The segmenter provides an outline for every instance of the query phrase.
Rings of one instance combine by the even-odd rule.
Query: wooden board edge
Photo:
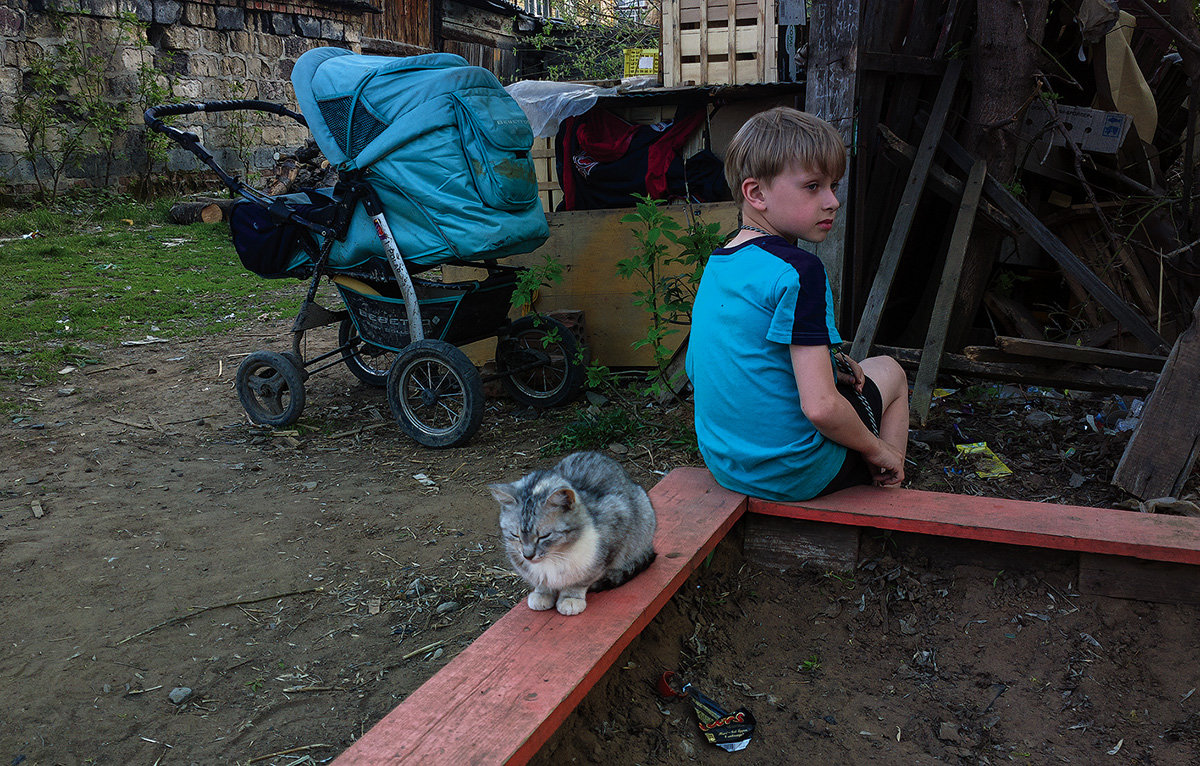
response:
[[[690,576],[743,516],[749,505],[748,499],[743,495],[741,501],[709,538],[687,561],[601,658],[584,676],[563,701],[542,722],[507,762],[505,766],[523,766],[537,753],[611,667],[618,657],[651,622]]]
[[[851,511],[813,508],[802,504],[779,503],[751,497],[748,511],[752,513],[880,529],[1071,551],[1141,558],[1146,560],[1186,564],[1200,564],[1200,549],[1128,540],[1108,540],[1078,536],[1068,529],[1055,533],[992,526],[988,527],[973,525],[966,521],[954,522],[861,513]],[[1047,508],[1069,509],[1073,512],[1081,511],[1081,507],[1046,504]],[[994,502],[996,498],[982,498]]]

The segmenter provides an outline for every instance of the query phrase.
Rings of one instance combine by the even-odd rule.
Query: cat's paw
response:
[[[582,597],[560,597],[557,601],[557,611],[564,616],[571,616],[583,612],[586,607],[586,599]]]
[[[547,610],[555,606],[555,594],[551,593],[545,593],[537,591],[532,591],[527,598],[527,603],[530,609],[537,611],[542,611]]]

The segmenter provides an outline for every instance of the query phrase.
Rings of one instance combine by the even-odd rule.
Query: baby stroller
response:
[[[309,279],[308,293],[293,323],[291,352],[255,351],[239,366],[236,393],[252,422],[284,427],[298,420],[305,403],[304,383],[309,375],[343,362],[364,383],[385,388],[390,408],[403,432],[427,447],[452,447],[466,443],[482,423],[484,378],[457,345],[498,336],[494,376],[517,402],[540,408],[566,403],[584,388],[584,363],[578,342],[566,326],[549,317],[533,315],[509,322],[510,300],[523,269],[494,262],[498,258],[535,250],[549,235],[529,154],[533,138],[525,116],[491,73],[449,53],[399,58],[359,55],[341,49],[320,47],[303,54],[293,67],[292,80],[302,114],[268,101],[242,100],[162,105],[146,110],[146,125],[176,141],[214,171],[238,199],[230,213],[231,238],[244,266],[263,277]],[[252,109],[287,117],[306,125],[323,154],[340,171],[337,186],[271,197],[225,172],[196,136],[163,123],[164,116]],[[308,360],[301,354],[304,332],[338,322],[338,348]],[[486,270],[486,278],[456,283],[413,276],[442,265],[466,265]],[[331,311],[315,302],[322,275],[333,282],[345,308]]]

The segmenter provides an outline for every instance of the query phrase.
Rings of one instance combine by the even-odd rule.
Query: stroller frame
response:
[[[418,443],[435,448],[459,446],[467,442],[480,426],[483,412],[483,384],[498,379],[509,395],[522,404],[539,408],[556,406],[574,398],[584,389],[583,349],[569,328],[551,317],[534,314],[509,322],[506,313],[522,267],[452,260],[444,263],[486,269],[486,281],[452,282],[415,280],[394,239],[382,204],[366,170],[343,171],[334,193],[332,224],[312,220],[286,199],[272,197],[226,172],[195,134],[168,125],[162,118],[196,113],[244,110],[269,112],[308,125],[303,115],[279,104],[257,100],[224,100],[154,106],[143,115],[148,128],[168,137],[211,169],[234,196],[263,209],[277,225],[296,224],[303,230],[298,242],[312,262],[310,275],[304,267],[287,275],[310,278],[307,294],[293,322],[291,352],[254,351],[240,365],[235,382],[239,399],[252,422],[280,427],[296,422],[306,402],[304,383],[311,375],[342,363],[365,384],[386,388],[389,406],[401,429]],[[370,218],[387,259],[386,271],[376,258],[362,268],[330,268],[328,261],[335,242],[345,236],[352,213],[359,204]],[[484,378],[453,341],[466,343],[498,335],[495,373]],[[339,322],[339,347],[305,361],[302,340],[307,331]],[[333,312],[317,303],[317,292],[323,275],[335,284],[346,308]],[[485,327],[466,332],[454,322],[460,314],[480,320]],[[451,304],[448,315],[425,316],[421,305]]]

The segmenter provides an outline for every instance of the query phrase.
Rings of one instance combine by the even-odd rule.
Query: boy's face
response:
[[[778,233],[791,241],[798,239],[816,243],[824,241],[832,228],[836,212],[840,206],[836,193],[838,183],[822,172],[794,166],[765,184],[760,184],[761,212],[767,223]]]

